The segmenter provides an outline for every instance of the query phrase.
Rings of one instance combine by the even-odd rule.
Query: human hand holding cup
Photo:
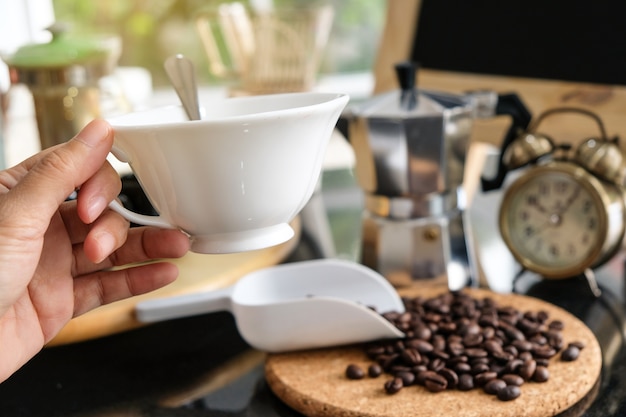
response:
[[[319,178],[327,145],[337,121],[349,98],[343,94],[307,92],[231,98],[207,104],[202,120],[189,121],[181,106],[167,106],[115,117],[108,120],[116,133],[112,154],[122,162],[128,162],[139,183],[159,216],[150,216],[131,212],[115,200],[110,207],[133,223],[168,228],[179,228],[191,236],[191,251],[201,253],[228,253],[254,250],[281,244],[295,235],[289,224],[308,202]]]

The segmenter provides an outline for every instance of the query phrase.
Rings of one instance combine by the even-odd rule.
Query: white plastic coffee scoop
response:
[[[404,306],[398,294],[385,278],[376,272],[355,262],[333,259],[324,259],[279,265],[259,270],[246,275],[232,286],[219,290],[140,302],[136,307],[137,319],[143,322],[152,322],[218,311],[230,311],[234,316],[240,335],[254,348],[270,352],[280,352],[342,345],[384,339],[405,337],[403,333],[380,315],[390,311],[404,312]]]

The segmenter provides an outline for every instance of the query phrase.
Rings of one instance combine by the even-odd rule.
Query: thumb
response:
[[[74,191],[98,171],[105,161],[113,143],[113,131],[109,124],[102,120],[96,120],[91,122],[71,140],[48,151],[31,166],[28,172],[14,188],[9,193],[9,198],[15,197],[18,209],[34,213],[44,221],[48,222],[59,206]]]

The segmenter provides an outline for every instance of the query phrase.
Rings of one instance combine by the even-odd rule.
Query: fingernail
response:
[[[105,198],[100,196],[97,196],[92,198],[89,202],[87,210],[88,217],[90,223],[94,221],[104,210],[107,207],[108,203]]]
[[[82,129],[76,137],[76,139],[87,145],[92,147],[96,146],[108,135],[109,127],[106,123],[99,120],[96,120],[91,122],[86,126]]]
[[[99,263],[103,261],[112,253],[115,247],[115,241],[114,237],[110,234],[105,232],[102,232],[96,236],[96,240],[97,240],[100,251],[100,256],[97,262]]]

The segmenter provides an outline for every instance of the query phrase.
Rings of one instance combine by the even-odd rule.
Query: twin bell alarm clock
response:
[[[563,279],[582,275],[586,278],[593,293],[599,295],[600,291],[595,280],[593,270],[613,257],[620,248],[624,237],[625,229],[624,157],[617,143],[617,138],[608,139],[601,119],[592,112],[576,108],[555,108],[542,113],[530,127],[503,149],[502,162],[509,171],[525,167],[504,191],[499,211],[499,227],[503,240],[523,269],[517,278],[525,271],[532,271],[547,279]],[[585,139],[575,146],[568,144],[557,144],[547,135],[539,132],[538,128],[543,120],[558,113],[576,113],[594,120],[599,129],[599,136]]]

